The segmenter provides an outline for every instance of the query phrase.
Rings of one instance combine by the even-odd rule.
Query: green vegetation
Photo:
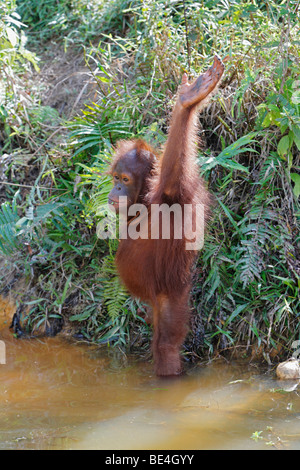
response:
[[[300,76],[299,5],[297,1],[259,0],[228,1],[104,0],[17,0],[0,0],[0,211],[1,284],[3,293],[12,292],[18,303],[19,325],[28,332],[54,334],[63,321],[66,328],[90,341],[120,345],[147,353],[151,332],[140,316],[144,306],[129,297],[118,280],[113,263],[117,240],[98,240],[95,226],[104,216],[103,208],[111,183],[106,173],[115,143],[119,138],[142,137],[158,147],[164,143],[174,97],[184,70],[194,77],[209,66],[215,51],[226,60],[226,74],[218,93],[200,117],[203,129],[199,157],[199,168],[216,200],[208,234],[195,271],[192,298],[193,314],[191,332],[185,344],[185,358],[192,360],[219,351],[261,353],[268,362],[275,352],[284,356],[290,354],[293,341],[300,339],[299,197],[300,193]],[[44,66],[53,63],[59,54],[68,57],[80,57],[85,74],[78,86],[76,98],[66,112],[52,101],[43,98],[45,92],[39,81]],[[65,79],[63,75],[52,90],[51,97],[59,92]],[[83,104],[80,100],[88,88],[92,90]]]

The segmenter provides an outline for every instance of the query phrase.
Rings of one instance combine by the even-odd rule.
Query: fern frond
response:
[[[1,205],[0,212],[0,249],[4,255],[8,256],[13,254],[20,249],[21,244],[17,236],[16,223],[19,218],[17,212],[17,208],[14,202],[11,206],[7,201]]]
[[[253,152],[257,153],[258,152],[250,147],[243,147],[257,141],[253,138],[258,134],[253,132],[239,138],[236,142],[235,142],[227,147],[216,157],[200,157],[199,161],[202,171],[206,172],[218,165],[228,169],[244,171],[249,172],[248,168],[234,161],[234,157],[239,154],[247,152]]]
[[[104,299],[104,304],[107,308],[109,316],[112,320],[119,316],[125,303],[128,298],[128,294],[125,288],[120,282],[119,278],[117,275],[104,282],[104,289],[103,293]]]
[[[98,216],[101,216],[103,212],[103,207],[107,211],[108,195],[112,187],[111,177],[108,175],[104,175],[101,180],[101,183],[100,190],[95,192],[91,197],[90,201],[88,202],[87,207]]]
[[[262,207],[259,202],[257,206],[257,200],[255,200],[251,209],[246,213],[244,218],[238,223],[239,228],[235,235],[239,234],[240,240],[240,244],[237,250],[238,259],[236,263],[236,269],[244,288],[255,279],[260,279],[260,275],[265,267],[265,258],[268,252],[267,247],[271,248],[283,244],[285,239],[283,222],[274,211],[266,207]]]
[[[112,121],[107,123],[103,120],[102,122],[92,119],[90,121],[77,119],[73,127],[73,129],[70,134],[71,145],[78,147],[73,156],[74,156],[88,149],[97,148],[107,139],[112,139],[120,136],[127,137],[132,133],[129,130],[128,123],[125,121]]]
[[[106,278],[103,281],[103,296],[104,304],[107,308],[108,314],[111,319],[115,319],[122,311],[122,309],[129,296],[125,288],[121,283],[117,272],[114,260],[114,255],[115,254],[111,253],[104,258],[102,267],[102,271]]]

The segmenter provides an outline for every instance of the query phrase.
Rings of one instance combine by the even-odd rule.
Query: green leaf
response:
[[[272,117],[272,113],[270,112],[268,112],[265,117],[262,123],[262,127],[265,128],[270,126],[273,120]]]
[[[300,138],[297,137],[299,136],[294,136],[294,141],[299,151],[300,151]]]
[[[287,154],[289,149],[289,144],[290,144],[289,140],[289,136],[287,135],[283,137],[279,140],[278,147],[277,146],[278,154],[281,156],[283,156]]]
[[[231,222],[234,227],[238,230],[238,226],[236,222],[233,218],[230,212],[231,212],[220,200],[216,195],[216,198],[218,201],[223,210]]]
[[[72,315],[69,318],[70,321],[76,321],[80,322],[88,319],[91,315],[90,309],[89,311],[88,309],[80,313]]]
[[[299,146],[300,138],[300,128],[299,123],[293,125],[292,124],[291,129],[294,134],[294,139],[297,144],[298,149],[300,150]]]
[[[15,47],[17,44],[19,39],[18,35],[14,29],[8,27],[6,30],[7,36],[12,46]]]
[[[291,173],[291,177],[292,181],[296,184],[295,185],[293,189],[293,193],[294,192],[296,198],[298,198],[300,194],[300,175],[296,173]]]
[[[231,314],[227,320],[226,319],[225,326],[228,326],[235,318],[236,317],[250,304],[248,303],[240,305],[231,313]]]

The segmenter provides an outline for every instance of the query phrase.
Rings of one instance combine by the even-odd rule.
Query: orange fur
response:
[[[143,140],[122,141],[118,144],[112,166],[112,171],[116,171],[117,167],[127,168],[130,161],[130,173],[137,175],[133,184],[141,188],[134,199],[147,205],[147,211],[143,220],[138,222],[151,229],[151,204],[178,204],[182,207],[189,203],[193,209],[192,220],[195,220],[196,205],[201,203],[204,207],[205,218],[204,225],[208,217],[210,205],[210,196],[198,174],[196,158],[197,150],[197,116],[206,96],[218,82],[223,72],[223,64],[216,57],[213,67],[190,87],[185,80],[174,108],[168,138],[161,157],[156,161],[156,152]],[[152,346],[156,375],[175,375],[181,373],[180,349],[186,335],[189,317],[189,294],[191,287],[191,271],[197,252],[186,250],[185,239],[174,239],[174,224],[175,216],[170,216],[170,239],[165,239],[161,236],[157,239],[127,238],[120,241],[116,259],[117,267],[121,278],[130,292],[152,306],[153,314],[154,335]],[[127,189],[118,182],[111,197],[115,197],[118,191],[124,193]],[[197,99],[197,93],[202,96],[200,104],[185,105],[187,99],[194,103]],[[127,191],[132,191],[132,185]]]

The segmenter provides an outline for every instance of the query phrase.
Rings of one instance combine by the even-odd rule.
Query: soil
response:
[[[66,119],[69,119],[79,114],[84,107],[85,103],[95,101],[97,90],[95,81],[91,71],[85,63],[83,50],[78,50],[78,48],[71,48],[66,50],[55,43],[48,45],[42,55],[37,54],[40,59],[40,72],[36,74],[35,78],[42,95],[42,105],[51,107],[57,110],[60,116]]]

